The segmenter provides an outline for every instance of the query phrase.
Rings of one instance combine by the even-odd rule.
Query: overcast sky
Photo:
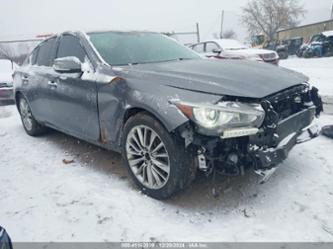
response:
[[[52,33],[75,29],[88,30],[104,29],[131,30],[178,31],[191,31],[195,29],[195,23],[199,21],[201,30],[201,35],[203,39],[207,39],[211,37],[214,32],[219,32],[220,14],[221,10],[225,9],[225,23],[224,30],[234,29],[238,35],[239,39],[243,40],[246,35],[246,31],[241,26],[239,22],[239,16],[241,13],[241,7],[245,5],[248,0],[136,0],[1,0],[0,7],[0,40],[9,37],[19,37],[25,35],[32,35],[44,33]],[[333,0],[301,0],[308,12],[302,23],[307,23],[329,19]]]

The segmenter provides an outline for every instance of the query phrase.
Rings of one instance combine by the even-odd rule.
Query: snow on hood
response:
[[[245,45],[236,40],[230,39],[221,39],[217,40],[213,40],[220,45],[223,50],[222,54],[229,55],[234,55],[242,57],[253,57],[261,55],[271,55],[270,59],[277,59],[278,57],[277,53],[276,52],[271,50],[261,49],[249,48]]]
[[[236,40],[230,39],[220,39],[218,40],[213,40],[220,45],[223,50],[244,49],[245,49],[248,47]]]
[[[276,52],[271,50],[262,49],[246,48],[246,49],[228,50],[226,50],[227,53],[238,54],[236,55],[252,56],[257,55],[272,54],[276,54]]]

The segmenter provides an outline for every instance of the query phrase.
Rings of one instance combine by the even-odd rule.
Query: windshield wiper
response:
[[[190,60],[194,59],[193,58],[179,57],[181,58],[177,58],[168,60],[158,61],[142,62],[133,62],[126,64],[129,66],[143,64],[156,63],[160,63],[174,61]]]

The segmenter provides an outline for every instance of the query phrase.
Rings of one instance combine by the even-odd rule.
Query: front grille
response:
[[[269,54],[264,54],[260,55],[263,60],[268,61],[275,60],[276,58],[277,60],[276,55],[275,53],[267,53]]]
[[[305,109],[305,107],[304,103],[309,102],[309,88],[307,84],[301,84],[278,93],[270,96],[265,99],[266,100],[267,100],[271,103],[273,107],[275,112],[279,113],[279,119],[281,120],[286,118],[293,114],[294,114],[301,111],[301,110]]]

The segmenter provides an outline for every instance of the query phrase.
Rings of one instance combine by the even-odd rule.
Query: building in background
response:
[[[310,40],[312,36],[320,33],[326,31],[333,30],[333,19],[329,20],[306,25],[286,29],[278,31],[277,34],[277,40],[282,41],[293,39],[297,37],[302,38],[303,38],[304,42],[306,42]]]

